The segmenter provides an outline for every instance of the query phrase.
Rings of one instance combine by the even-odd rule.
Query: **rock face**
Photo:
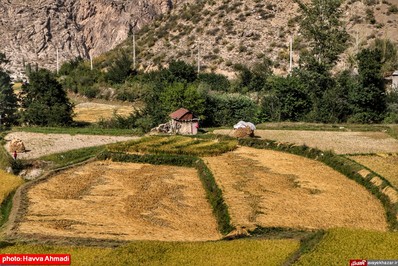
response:
[[[0,0],[0,35],[2,42],[0,52],[4,52],[11,62],[6,68],[10,71],[13,77],[19,77],[24,69],[24,64],[31,63],[31,65],[52,69],[56,69],[56,57],[58,47],[60,63],[78,56],[88,58],[90,54],[95,57],[113,48],[127,38],[129,33],[134,29],[138,29],[160,15],[168,12],[176,5],[185,1],[163,0],[40,0]]]

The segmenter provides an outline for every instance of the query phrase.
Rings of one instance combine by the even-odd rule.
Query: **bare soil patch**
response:
[[[325,131],[307,131],[285,130],[256,130],[255,135],[260,137],[263,139],[275,140],[281,142],[294,143],[300,145],[305,145],[322,150],[331,150],[338,154],[375,153],[394,153],[398,152],[398,140],[391,137],[386,133],[382,132],[347,132]],[[232,130],[215,130],[214,134],[232,134]]]
[[[267,226],[276,226],[300,228],[329,228],[340,227],[359,228],[384,231],[387,227],[383,208],[379,201],[358,184],[319,162],[294,155],[280,152],[242,147],[233,152],[216,157],[209,157],[205,158],[222,189],[225,200],[228,205],[233,224],[250,228],[256,225]]]
[[[14,132],[9,134],[4,138],[8,141],[15,139],[21,139],[24,143],[27,152],[18,154],[18,158],[23,159],[35,159],[47,155],[81,148],[104,145],[106,144],[130,140],[137,139],[138,137],[109,136],[89,135],[50,134],[23,132]],[[5,147],[8,152],[8,142]]]
[[[27,210],[18,225],[17,234],[63,237],[73,237],[120,240],[154,240],[177,241],[194,241],[215,240],[220,238],[216,222],[195,169],[170,166],[156,166],[144,164],[124,163],[116,163],[108,161],[99,161],[68,170],[30,188],[26,196],[28,201]]]
[[[108,104],[102,103],[86,102],[84,103],[80,103],[75,106],[74,111],[76,115],[74,118],[75,121],[91,122],[89,123],[97,122],[101,119],[109,119],[115,114],[122,116],[127,116],[134,111],[133,105],[128,105]]]

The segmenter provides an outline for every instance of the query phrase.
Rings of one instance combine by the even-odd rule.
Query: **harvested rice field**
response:
[[[267,150],[262,150],[245,147],[241,147],[235,151],[218,156],[205,158],[223,192],[224,198],[229,208],[232,223],[237,226],[244,226],[250,228],[260,225],[266,227],[274,226],[300,228],[332,228],[339,227],[358,228],[385,231],[387,227],[383,208],[379,201],[361,186],[339,173],[319,162],[291,154]]]
[[[74,121],[87,122],[92,123],[97,122],[101,119],[109,119],[115,114],[126,117],[134,111],[133,106],[129,105],[123,105],[109,104],[89,102],[84,102],[86,103],[81,103],[76,105],[74,109],[75,114]]]
[[[285,130],[256,130],[255,135],[265,139],[273,140],[281,142],[292,143],[300,145],[305,145],[322,150],[331,150],[338,154],[352,154],[375,153],[398,153],[398,140],[393,138],[386,133],[382,132],[347,132],[325,131],[307,131]],[[231,134],[234,130],[215,130],[214,134]]]
[[[379,174],[385,178],[396,188],[398,188],[398,154],[378,154],[374,155],[370,155],[350,156],[350,158],[372,170]]]
[[[98,161],[63,172],[33,186],[28,190],[25,200],[27,210],[17,227],[18,234],[29,237],[34,235],[42,237],[70,237],[121,240],[201,241],[218,239],[221,237],[217,229],[217,225],[210,206],[206,199],[205,193],[195,169],[170,166],[156,166],[144,164],[124,163],[116,163],[108,161]]]

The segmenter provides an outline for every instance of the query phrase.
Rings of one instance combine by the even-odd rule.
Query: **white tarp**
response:
[[[240,121],[238,123],[234,125],[234,129],[249,127],[250,127],[250,129],[254,131],[256,128],[254,124],[250,122]]]

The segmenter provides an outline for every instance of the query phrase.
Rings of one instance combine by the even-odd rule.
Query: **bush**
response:
[[[237,94],[223,94],[213,93],[208,96],[206,104],[207,107],[205,111],[205,115],[206,119],[204,122],[206,126],[230,126],[236,123],[241,120],[250,121],[257,124],[258,119],[259,109],[255,102],[250,99],[249,97]]]

